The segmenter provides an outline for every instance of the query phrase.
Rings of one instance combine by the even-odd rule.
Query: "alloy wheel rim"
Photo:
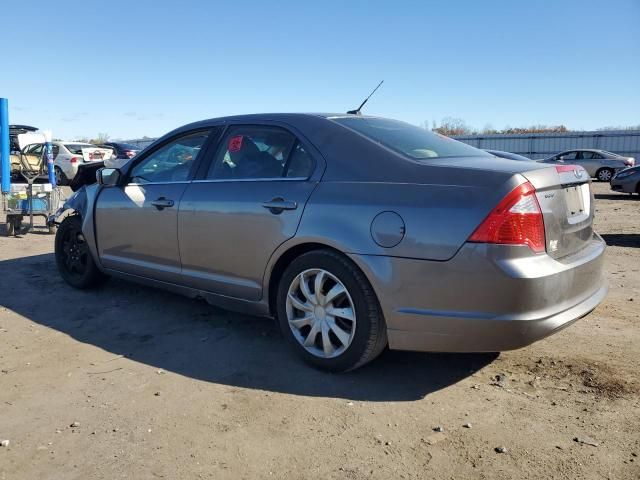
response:
[[[82,232],[76,229],[71,229],[64,235],[62,249],[64,256],[64,263],[65,267],[70,274],[81,275],[86,271],[88,260],[88,247],[83,235]]]
[[[324,358],[334,358],[342,354],[352,343],[356,329],[356,314],[353,301],[345,285],[334,275],[324,269],[309,269],[300,273],[292,280],[287,294],[286,305],[286,313],[289,326],[297,342],[308,352],[317,357]]]
[[[608,170],[604,170],[600,172],[599,176],[601,181],[607,181],[611,179],[611,172]]]

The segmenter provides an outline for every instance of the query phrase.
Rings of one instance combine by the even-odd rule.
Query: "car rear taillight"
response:
[[[570,172],[572,172],[579,168],[583,168],[576,165],[558,165],[554,168],[556,168],[557,173]]]
[[[71,157],[70,162],[70,163],[74,164],[78,162],[78,157]]]
[[[486,218],[476,229],[469,239],[469,242],[517,245],[526,245],[537,254],[545,251],[545,234],[543,216],[537,199],[535,195],[535,189],[531,183],[527,182],[520,185],[510,192],[489,214]]]

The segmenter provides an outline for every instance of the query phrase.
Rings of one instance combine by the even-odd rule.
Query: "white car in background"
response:
[[[54,165],[56,181],[57,185],[65,185],[74,178],[77,172],[79,164],[97,162],[110,159],[113,155],[113,150],[106,148],[99,148],[92,144],[80,142],[63,142],[57,141],[53,143]]]

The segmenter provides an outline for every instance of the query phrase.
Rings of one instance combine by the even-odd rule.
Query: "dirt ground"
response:
[[[309,478],[340,479],[481,478],[640,479],[640,221],[640,198],[610,193],[606,184],[596,184],[597,229],[608,242],[606,269],[611,288],[607,299],[594,313],[556,335],[521,350],[494,355],[425,354],[388,351],[366,367],[345,375],[331,375],[308,368],[289,352],[272,321],[234,314],[174,295],[115,280],[92,292],[76,292],[61,281],[53,261],[53,236],[34,232],[21,238],[0,237],[0,440],[10,440],[9,446],[0,446],[0,479]]]

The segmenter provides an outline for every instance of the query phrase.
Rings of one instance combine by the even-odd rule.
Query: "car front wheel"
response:
[[[79,216],[70,216],[63,221],[57,230],[55,240],[55,258],[58,269],[63,279],[72,286],[79,289],[86,289],[97,285],[107,278],[98,268],[93,260],[86,240],[82,231],[82,224]]]
[[[283,274],[279,284],[277,300],[278,319],[282,332],[294,349],[308,362],[323,369],[336,372],[352,370],[372,360],[383,350],[387,343],[386,327],[382,313],[373,289],[364,275],[349,259],[336,252],[328,250],[317,250],[302,255],[292,262]]]

